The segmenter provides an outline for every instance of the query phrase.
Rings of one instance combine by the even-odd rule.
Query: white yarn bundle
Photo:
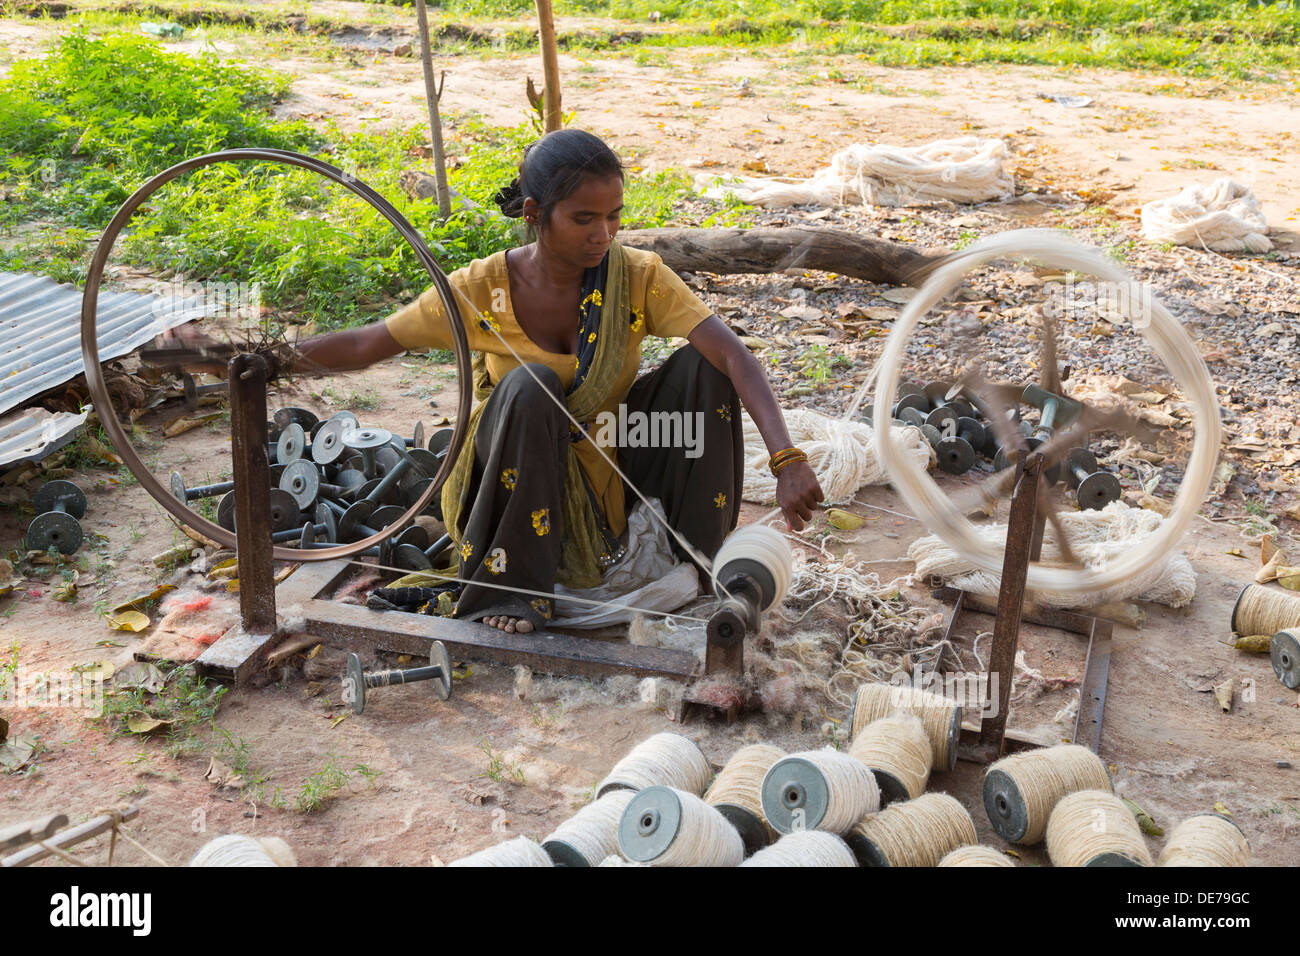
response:
[[[949,853],[938,863],[938,867],[1015,867],[1015,863],[1005,854],[985,845],[972,845],[956,848]]]
[[[832,418],[814,411],[801,409],[784,409],[783,413],[792,442],[807,454],[828,504],[841,504],[850,501],[861,487],[886,483],[888,479],[875,454],[872,426],[863,422]],[[777,481],[768,468],[769,453],[755,423],[746,413],[743,420],[745,462],[742,494],[745,500],[768,505],[775,499]],[[893,440],[922,468],[928,467],[934,454],[918,427],[892,427]]]
[[[1158,513],[1114,501],[1099,511],[1062,512],[1060,518],[1072,551],[1087,568],[1096,569],[1143,546],[1143,541],[1158,532],[1164,520]],[[1088,595],[1035,590],[1034,599],[1041,604],[1060,607],[1094,606],[1108,602],[1135,598],[1181,608],[1192,601],[1196,591],[1196,575],[1184,553],[1172,552],[1146,569],[1115,586]],[[935,534],[914,540],[907,553],[916,564],[914,576],[922,580],[936,575],[955,588],[985,595],[997,595],[1001,574],[976,568]],[[996,524],[978,527],[978,537],[1001,547],[1006,537],[1007,525]],[[1049,523],[1045,530],[1042,556],[1045,561],[1061,558],[1054,528]]]
[[[256,838],[239,833],[215,838],[199,849],[189,863],[189,867],[297,867],[296,858],[286,841],[277,837]]]
[[[1222,252],[1267,252],[1274,246],[1267,236],[1268,226],[1255,196],[1250,188],[1228,177],[1221,177],[1208,186],[1198,185],[1187,186],[1175,196],[1148,202],[1141,209],[1142,237],[1153,242],[1165,242]]]
[[[905,787],[910,800],[919,797],[925,790],[933,765],[933,753],[930,739],[921,720],[912,714],[898,713],[872,721],[855,735],[848,750],[849,754],[874,771],[889,774]]]
[[[680,807],[680,817],[676,831],[667,847],[652,859],[644,859],[637,861],[653,867],[738,867],[744,859],[745,849],[741,836],[727,819],[715,808],[693,793],[680,790],[673,790]],[[635,860],[638,855],[636,847],[625,845],[620,825],[619,850],[624,857]],[[626,811],[624,815],[642,812],[634,802]]]
[[[1049,857],[1053,865],[1059,867],[1077,867],[1095,865],[1100,860],[1121,858],[1142,866],[1150,866],[1152,861],[1136,819],[1121,799],[1106,790],[1082,790],[1062,798],[1052,810],[1046,830],[1046,840]]]
[[[697,796],[704,792],[713,774],[708,761],[695,743],[682,735],[661,732],[643,741],[618,762],[597,788],[597,795],[602,796],[611,789],[641,790],[651,786],[660,785],[687,791]]]
[[[1007,198],[1014,194],[1014,179],[1002,168],[1007,151],[1002,140],[964,137],[937,141],[917,147],[855,143],[839,151],[832,158],[830,166],[817,172],[811,179],[792,183],[758,177],[695,175],[695,189],[707,198],[723,199],[732,196],[746,203],[765,206],[784,206],[808,204],[831,206],[857,203],[884,206],[914,205],[942,201],[973,203]]]
[[[1248,841],[1236,824],[1218,813],[1201,813],[1188,818],[1175,827],[1159,856],[1159,866],[1164,867],[1244,867],[1250,863],[1250,850]]]
[[[537,842],[522,836],[511,840],[502,842],[448,864],[449,867],[550,867],[554,865],[550,857]]]
[[[624,789],[612,790],[585,806],[542,841],[543,850],[551,843],[565,843],[584,858],[589,866],[596,866],[609,856],[617,852],[617,827],[624,811],[635,795],[635,791]]]
[[[805,820],[806,828],[841,834],[846,832],[865,815],[876,812],[880,805],[879,789],[873,772],[858,760],[848,754],[828,748],[820,750],[795,753],[774,764],[765,777],[762,791],[764,812],[769,823],[780,832],[787,833],[799,827],[785,825],[786,815],[778,811],[781,790],[789,774],[788,765],[795,761],[810,764],[825,783],[825,812],[820,820]]]
[[[805,830],[791,833],[782,837],[775,843],[759,851],[742,863],[741,867],[854,867],[858,865],[855,856],[841,837],[834,834],[816,830]]]

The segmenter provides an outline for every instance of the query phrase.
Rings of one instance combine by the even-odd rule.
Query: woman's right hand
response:
[[[823,498],[823,493],[814,471],[806,461],[797,461],[780,468],[777,477],[776,502],[783,512],[790,530],[794,532],[802,530],[806,522],[811,521],[813,512]]]

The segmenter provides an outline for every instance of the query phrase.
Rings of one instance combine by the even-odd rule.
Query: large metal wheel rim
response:
[[[458,371],[458,407],[448,455],[424,493],[393,526],[363,540],[321,549],[299,549],[273,546],[273,558],[288,561],[317,561],[349,557],[383,542],[393,530],[414,520],[440,491],[465,441],[464,423],[472,404],[472,375],[468,343],[452,288],[421,236],[396,208],[369,186],[329,164],[302,154],[284,150],[250,148],[219,151],[184,161],[163,171],[138,188],[120,207],[102,234],[88,269],[82,307],[81,344],[88,389],[96,408],[110,410],[98,416],[113,446],[142,487],[178,522],[230,549],[236,546],[236,535],[205,518],[171,495],[142,461],[118,420],[108,393],[100,362],[96,326],[97,298],[107,260],[117,237],[136,210],[160,187],[186,173],[216,163],[246,160],[282,163],[315,172],[351,191],[378,211],[408,243],[433,280],[449,319]]]
[[[1185,475],[1168,516],[1143,547],[1107,564],[1103,569],[1051,568],[1031,563],[1027,576],[1028,589],[1073,594],[1093,593],[1120,585],[1168,554],[1188,530],[1208,492],[1220,443],[1221,423],[1212,379],[1191,338],[1153,295],[1150,302],[1150,323],[1139,330],[1193,404],[1195,436]],[[1046,230],[1014,230],[981,240],[935,271],[904,309],[887,339],[878,372],[873,421],[889,422],[892,397],[897,388],[907,342],[921,317],[953,290],[967,273],[997,258],[1016,255],[1060,268],[1084,272],[1104,281],[1137,284],[1100,253]],[[874,430],[874,451],[895,489],[927,527],[964,558],[982,570],[1000,574],[1006,552],[1003,545],[982,540],[974,527],[922,468],[911,461],[886,427]],[[899,474],[909,474],[920,488],[893,480]]]

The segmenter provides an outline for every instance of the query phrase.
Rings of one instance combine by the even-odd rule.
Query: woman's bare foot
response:
[[[507,633],[530,633],[533,629],[533,624],[527,618],[515,618],[503,615],[501,616],[490,616],[482,619],[482,623],[495,627]]]

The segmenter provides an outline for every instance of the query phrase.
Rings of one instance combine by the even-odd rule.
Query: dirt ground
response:
[[[382,772],[371,785],[357,772],[339,795],[312,814],[248,803],[204,780],[207,757],[169,758],[157,742],[111,733],[68,712],[4,708],[12,733],[36,731],[47,748],[32,770],[0,787],[0,825],[59,809],[80,820],[107,804],[133,802],[142,809],[136,830],[152,851],[179,864],[216,833],[283,835],[304,864],[415,865],[452,860],[515,834],[542,837],[579,807],[616,758],[646,736],[666,729],[686,733],[718,767],[742,744],[762,739],[792,750],[825,745],[821,714],[751,716],[736,723],[674,724],[663,711],[639,702],[633,681],[536,680],[532,698],[518,700],[510,668],[475,665],[445,704],[416,687],[377,692],[362,716],[350,716],[326,695],[308,698],[303,676],[227,694],[215,723],[248,743],[250,759],[290,801],[325,761]],[[1019,175],[1044,191],[1106,189],[1121,214],[1186,184],[1226,173],[1246,181],[1259,195],[1280,247],[1293,246],[1300,207],[1300,170],[1289,162],[1300,126],[1296,88],[1220,91],[1205,83],[1127,73],[1022,67],[890,70],[849,59],[803,58],[672,51],[678,70],[616,58],[581,61],[564,55],[565,106],[648,169],[683,165],[728,171],[759,160],[775,175],[808,176],[838,148],[862,139],[907,143],[957,135],[1003,136],[1014,146]],[[1117,627],[1100,753],[1111,767],[1117,792],[1136,801],[1167,829],[1189,814],[1225,805],[1249,836],[1256,864],[1300,864],[1300,697],[1279,685],[1266,658],[1226,647],[1232,602],[1256,570],[1257,550],[1242,540],[1236,523],[1204,519],[1183,544],[1198,574],[1198,595],[1186,610],[1149,606],[1141,628]],[[105,537],[98,550],[118,557],[104,592],[88,587],[77,604],[53,602],[49,585],[0,603],[2,644],[17,640],[23,668],[59,671],[100,657],[125,665],[141,638],[111,630],[90,606],[97,597],[121,599],[150,589],[160,575],[147,558],[180,540],[156,504],[110,470],[74,475],[90,497],[85,526]],[[358,54],[331,64],[300,57],[269,64],[295,73],[295,95],[281,107],[284,114],[403,126],[422,120],[419,60]],[[417,417],[430,423],[453,410],[441,369],[407,357],[269,399],[330,413],[356,394],[380,401],[360,419],[406,434]],[[506,124],[521,121],[524,75],[541,76],[536,57],[466,59],[451,61],[444,107]],[[144,419],[146,454],[157,475],[180,469],[193,482],[225,475],[229,441],[222,426],[163,440],[153,417]],[[906,546],[924,530],[911,520],[859,506],[872,520],[848,537],[848,552],[874,560],[883,580],[907,573]],[[1069,636],[1027,626],[1022,642],[1028,663],[1051,677],[1081,677],[1083,648]],[[1050,743],[1068,737],[1069,727],[1052,719],[1076,692],[1067,686],[1016,707],[1010,723]],[[999,846],[979,803],[979,767],[961,762],[953,773],[933,776],[930,789],[951,791],[971,810],[983,841]],[[43,25],[5,20],[0,27],[10,58],[38,52],[51,36]],[[9,509],[0,512],[0,551],[17,546],[26,522]],[[1232,713],[1221,713],[1208,688],[1232,676],[1238,684]],[[858,500],[896,512],[907,511],[888,488],[868,488]],[[1091,95],[1095,105],[1073,110],[1039,98],[1039,92]],[[940,609],[923,588],[906,588],[913,602]],[[827,77],[831,72],[873,84],[872,93]],[[969,641],[988,618],[969,618],[963,635]],[[121,863],[145,863],[138,850],[122,848]],[[1025,863],[1045,863],[1042,852],[1027,850]],[[89,846],[89,859],[102,859],[103,841]],[[492,780],[494,754],[508,772]],[[242,53],[223,39],[222,53]],[[109,637],[126,646],[101,649]],[[193,33],[177,49],[201,42]]]

